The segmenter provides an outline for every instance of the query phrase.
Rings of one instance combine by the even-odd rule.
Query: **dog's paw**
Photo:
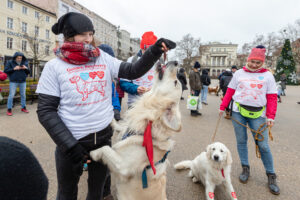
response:
[[[188,174],[188,177],[192,178],[194,176],[192,172],[192,170],[190,170]]]
[[[102,151],[100,147],[99,149],[91,151],[90,153],[90,157],[95,161],[100,161],[102,157]]]

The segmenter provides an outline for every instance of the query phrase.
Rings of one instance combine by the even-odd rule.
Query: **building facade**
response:
[[[57,14],[58,18],[68,12],[78,12],[86,15],[92,20],[95,30],[95,40],[97,45],[101,44],[101,43],[110,45],[113,49],[117,58],[125,60],[133,54],[137,53],[139,46],[135,41],[133,43],[129,32],[125,30],[120,29],[120,27],[113,24],[103,18],[95,13],[89,10],[83,6],[73,0],[58,0],[58,9]],[[63,41],[63,37],[59,35],[59,41],[61,42]]]
[[[209,71],[209,75],[212,77],[217,77],[221,72],[227,68],[231,68],[232,65],[236,65],[237,59],[237,49],[238,45],[236,44],[230,44],[232,43],[227,44],[216,42],[212,42],[206,45],[201,45],[200,50],[200,56],[196,57],[195,56],[195,61],[198,61],[202,65],[204,69],[208,69]]]
[[[56,14],[48,11],[22,0],[0,0],[0,5],[3,5],[0,11],[0,46],[2,47],[0,50],[0,64],[2,71],[7,61],[11,59],[15,52],[22,52],[28,58],[31,71],[30,77],[35,77],[39,75],[41,68],[46,62],[54,57],[54,54],[52,50],[55,46],[56,36],[51,32],[51,28],[56,19]]]

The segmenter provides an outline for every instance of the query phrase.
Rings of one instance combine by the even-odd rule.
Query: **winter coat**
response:
[[[188,89],[186,85],[187,85],[186,74],[185,76],[184,70],[182,70],[177,73],[177,78],[181,83],[182,87],[182,91],[185,90],[187,90]]]
[[[208,71],[207,70],[203,70],[201,77],[201,79],[202,85],[209,86],[211,83],[210,76],[209,78]]]
[[[199,72],[194,72],[192,69],[189,74],[189,79],[190,89],[193,90],[198,90],[200,91],[202,87],[201,79],[200,74]]]
[[[119,95],[116,88],[114,83],[112,83],[112,104],[115,110],[116,109],[120,111],[121,111],[121,107],[119,99]]]
[[[282,90],[285,90],[286,89],[286,85],[287,79],[285,75],[281,75],[280,78]]]
[[[224,96],[227,90],[227,88],[233,76],[232,72],[228,71],[225,71],[222,76],[220,80],[220,87],[223,93]]]
[[[119,98],[124,98],[124,91],[121,89],[120,84],[120,80],[119,78],[116,85],[116,89],[119,95]]]
[[[12,60],[8,61],[5,67],[4,73],[8,74],[10,82],[13,82],[22,83],[26,81],[27,76],[30,72],[30,70],[28,68],[28,62],[26,58],[23,53],[19,52],[16,52],[14,55]],[[26,65],[27,69],[18,70],[14,70],[15,67],[19,65],[16,61],[16,57],[18,56],[22,56],[22,60],[20,66]]]

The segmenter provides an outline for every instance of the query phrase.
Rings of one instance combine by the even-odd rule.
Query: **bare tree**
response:
[[[186,34],[188,35],[184,35],[181,41],[177,42],[177,46],[175,54],[183,62],[183,66],[187,71],[192,65],[193,57],[199,55],[199,48],[201,43],[200,42],[200,38],[195,38],[190,34]]]
[[[256,35],[253,41],[249,43],[246,43],[243,45],[241,54],[239,54],[238,59],[239,59],[238,62],[243,65],[246,63],[247,57],[249,54],[252,48],[258,45],[262,45],[265,46],[266,50],[266,61],[267,65],[271,67],[275,67],[275,63],[276,59],[274,59],[274,55],[276,58],[276,54],[282,45],[282,40],[281,40],[279,35],[273,32],[271,33],[266,34],[268,35]]]

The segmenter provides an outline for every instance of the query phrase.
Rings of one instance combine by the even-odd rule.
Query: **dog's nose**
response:
[[[214,160],[217,161],[219,160],[219,156],[218,155],[214,155]]]

